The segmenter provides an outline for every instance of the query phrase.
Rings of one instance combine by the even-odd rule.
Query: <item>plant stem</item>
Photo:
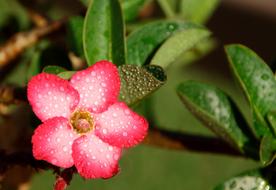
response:
[[[221,154],[233,156],[246,156],[241,153],[227,144],[226,142],[220,139],[213,137],[209,137],[201,136],[190,134],[186,134],[177,132],[173,132],[161,129],[155,128],[151,128],[146,138],[143,143],[147,145],[154,146],[162,148],[178,150],[183,150],[195,152]]]
[[[6,65],[17,57],[26,49],[30,47],[36,43],[42,38],[57,30],[61,28],[65,22],[65,18],[61,20],[52,22],[46,25],[39,27],[33,29],[27,32],[20,32],[16,34],[12,37],[1,47],[0,48],[0,68]]]
[[[25,88],[21,88],[10,86],[0,86],[0,103],[3,104],[7,105],[12,104],[17,104],[21,102],[23,102],[27,100],[26,95],[26,90]]]

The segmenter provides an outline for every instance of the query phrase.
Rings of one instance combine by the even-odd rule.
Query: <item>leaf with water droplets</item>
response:
[[[144,65],[150,62],[150,59],[159,46],[174,33],[191,29],[203,29],[200,26],[190,23],[183,22],[179,21],[175,21],[158,21],[147,24],[130,34],[127,39],[127,64],[140,65]]]
[[[274,190],[275,188],[270,182],[269,178],[265,172],[261,170],[256,170],[254,171],[248,172],[232,178],[217,186],[214,190]]]
[[[241,129],[239,125],[245,126],[246,122],[243,120],[239,120],[240,123],[238,125],[236,118],[239,113],[237,112],[234,113],[234,105],[224,92],[217,88],[212,86],[193,81],[188,81],[180,84],[178,87],[177,91],[180,98],[187,108],[205,125],[209,128],[220,137],[228,142],[228,143],[242,152],[245,151],[247,144],[249,144],[249,139],[244,133]]]
[[[209,31],[204,29],[195,28],[193,29],[189,29],[177,32],[177,33],[173,35],[168,39],[162,45],[157,51],[153,57],[150,63],[150,64],[157,65],[162,66],[160,67],[166,68],[172,63],[183,53],[193,48],[197,44],[201,42],[203,40],[210,36],[210,32]]]
[[[140,101],[144,98],[146,97],[156,90],[164,84],[166,80],[166,76],[162,68],[161,67],[152,65],[145,68],[134,65],[124,65],[119,67],[119,69],[120,77],[121,81],[120,100],[125,102],[129,105],[132,105]]]
[[[253,130],[257,138],[260,138],[266,134],[271,133],[269,126],[265,119],[269,111],[276,110],[276,82],[274,76],[272,72],[268,66],[258,55],[248,48],[243,45],[232,45],[226,46],[226,51],[230,65],[236,78],[237,78],[251,106],[253,114]]]
[[[103,60],[108,60],[112,62],[117,65],[121,65],[125,63],[125,54],[124,23],[122,17],[122,13],[120,5],[118,0],[100,0],[94,1],[89,6],[85,18],[83,32],[83,47],[86,59],[88,65],[92,65],[98,61]]]

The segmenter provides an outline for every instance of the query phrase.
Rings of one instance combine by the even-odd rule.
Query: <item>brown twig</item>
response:
[[[11,86],[0,86],[0,104],[4,104],[6,105],[13,104],[17,104],[23,102],[27,100],[26,97],[26,89],[24,88],[15,87]]]
[[[32,152],[26,152],[26,151],[10,153],[10,154],[7,153],[3,150],[1,150],[0,153],[0,174],[4,174],[9,168],[14,166],[16,165],[25,166],[29,166],[37,170],[41,169],[44,170],[52,170],[56,173],[59,173],[59,167],[49,164],[48,162],[42,161],[37,160],[33,157]]]
[[[212,137],[207,137],[189,134],[168,131],[166,130],[155,128],[151,128],[146,138],[143,143],[147,145],[170,149],[179,150],[183,150],[195,152],[210,153],[221,154],[235,156],[245,156],[230,146],[224,141],[220,139]]]
[[[63,19],[58,21],[52,22],[44,26],[35,28],[30,31],[26,32],[20,32],[16,34],[10,39],[1,47],[0,48],[0,68],[4,66],[8,63],[13,60],[23,52],[24,50],[38,42],[40,38],[44,37],[49,34],[59,29],[64,24],[65,20]]]
[[[37,12],[33,10],[29,9],[28,10],[28,14],[33,23],[38,27],[43,27],[49,24],[49,20]]]
[[[79,70],[84,69],[87,65],[85,61],[79,57],[77,56],[76,55],[74,52],[69,52],[68,55],[69,59],[71,62],[74,69],[75,70]]]

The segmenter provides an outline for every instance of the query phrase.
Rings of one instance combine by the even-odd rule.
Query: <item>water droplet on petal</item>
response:
[[[68,149],[65,145],[63,148],[64,153],[65,151],[66,153]]]
[[[107,134],[107,129],[104,129],[102,130],[103,134]]]

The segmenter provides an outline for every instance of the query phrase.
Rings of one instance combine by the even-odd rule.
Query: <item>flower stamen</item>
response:
[[[79,133],[86,133],[94,129],[95,124],[94,119],[90,112],[82,110],[77,110],[79,111],[76,111],[71,115],[70,122],[74,130]]]

